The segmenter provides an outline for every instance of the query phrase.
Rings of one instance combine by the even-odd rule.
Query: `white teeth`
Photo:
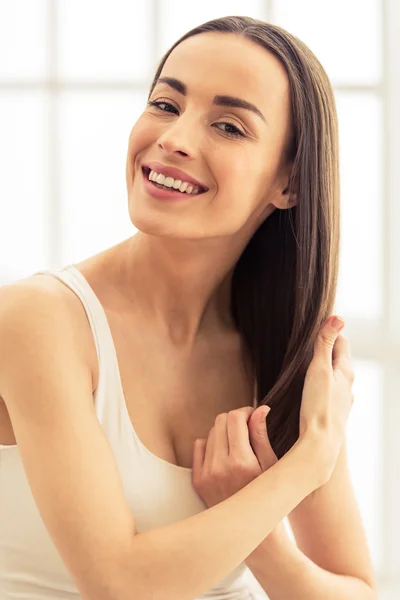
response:
[[[195,185],[170,177],[166,177],[162,174],[156,173],[155,171],[151,170],[148,176],[148,180],[158,183],[167,187],[173,188],[178,190],[183,193],[193,194],[197,194],[200,190],[199,186]]]
[[[165,186],[169,187],[173,187],[174,179],[175,178],[170,177],[166,177],[164,183]]]

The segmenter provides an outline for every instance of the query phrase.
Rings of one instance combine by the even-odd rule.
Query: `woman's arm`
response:
[[[297,545],[292,542],[282,522],[247,558],[246,563],[271,600],[282,600],[288,598],[292,600],[310,600],[322,598],[329,600],[371,600],[377,598],[376,583],[364,528],[353,489],[347,464],[346,445],[344,441],[333,473],[329,481],[307,497],[288,515]]]
[[[358,577],[343,573],[336,573],[323,568],[314,562],[295,545],[286,532],[280,530],[278,535],[272,534],[272,538],[261,544],[259,548],[246,559],[246,563],[271,600],[318,600],[322,599],[327,600],[378,600],[375,584],[370,584]]]
[[[332,450],[329,483],[322,486],[322,490],[329,488],[330,492],[324,494],[320,487],[302,501],[290,514],[297,514],[301,526],[303,546],[314,549],[313,555],[319,558],[319,564],[315,563],[292,544],[280,523],[245,560],[272,600],[291,598],[300,600],[307,598],[348,598],[355,595],[361,599],[374,597],[375,592],[372,575],[360,549],[350,557],[349,549],[352,543],[363,541],[357,529],[356,512],[351,505],[347,471],[343,467],[343,440],[347,418],[353,402],[352,385],[354,377],[348,340],[338,333],[342,326],[334,327],[329,318],[319,331],[314,344],[314,355],[306,374],[300,412],[300,432],[318,432],[324,440],[323,446]],[[231,497],[263,473],[276,466],[278,460],[269,441],[266,406],[260,406],[255,410],[250,406],[218,415],[206,439],[201,440],[194,453],[194,481],[197,490],[209,508]],[[331,527],[324,527],[330,532],[329,545],[327,534],[324,539],[320,534],[322,527],[330,518]],[[322,567],[321,562],[332,566],[332,572]],[[344,542],[334,540],[343,533]],[[352,518],[355,522],[349,527],[348,520]],[[319,532],[312,527],[318,522]],[[314,505],[310,507],[310,499],[314,498]]]
[[[126,501],[114,456],[94,411],[91,390],[91,370],[83,353],[79,330],[61,295],[31,282],[3,288],[0,292],[0,391],[8,409],[26,474],[42,519],[60,555],[84,600],[189,600],[203,593],[226,576],[252,552],[284,516],[326,480],[326,468],[313,437],[302,439],[272,468],[258,477],[232,497],[207,510],[177,523],[136,534],[134,518]]]
[[[289,520],[296,539],[297,544],[304,554],[322,568],[334,572],[355,577],[365,582],[372,587],[376,585],[372,562],[365,531],[357,501],[351,481],[348,465],[346,441],[344,442],[332,475],[327,483],[314,492],[294,509],[289,515]]]
[[[321,469],[313,441],[306,438],[298,441],[281,460],[232,496],[201,513],[174,524],[137,534],[133,543],[134,559],[128,557],[127,570],[130,565],[153,581],[155,593],[138,597],[149,598],[175,600],[191,600],[208,590],[226,576],[244,560],[298,503],[321,484],[320,473]],[[123,600],[130,598],[129,593]]]

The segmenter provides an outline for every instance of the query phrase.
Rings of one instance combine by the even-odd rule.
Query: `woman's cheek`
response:
[[[148,145],[148,141],[150,138],[149,131],[144,127],[137,123],[131,131],[129,138],[129,151],[130,155],[137,154],[139,150],[144,148]]]
[[[141,115],[138,119],[134,125],[130,133],[129,140],[129,146],[133,148],[138,148],[142,149],[155,142],[158,138],[160,133],[155,125],[155,123],[145,115]]]

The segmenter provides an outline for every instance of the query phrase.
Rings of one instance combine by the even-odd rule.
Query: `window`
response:
[[[321,3],[316,0],[220,0],[188,4],[183,0],[133,2],[126,0],[5,0],[0,3],[0,157],[3,168],[0,185],[0,285],[24,277],[44,268],[56,268],[82,259],[133,235],[127,208],[125,181],[125,159],[130,129],[144,107],[150,79],[159,59],[171,44],[192,27],[214,17],[245,14],[281,25],[306,43],[324,66],[334,87],[339,119],[342,202],[342,241],[339,284],[336,311],[347,319],[344,333],[350,340],[355,364],[355,403],[348,427],[349,457],[352,477],[380,581],[392,580],[400,587],[400,512],[400,460],[400,403],[400,267],[400,178],[398,166],[400,157],[400,87],[398,74],[400,7],[396,0],[339,0]]]

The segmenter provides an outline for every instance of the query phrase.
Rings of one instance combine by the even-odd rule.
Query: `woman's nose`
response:
[[[188,150],[183,149],[183,146],[175,143],[170,143],[170,141],[168,140],[160,139],[158,143],[160,149],[164,151],[165,153],[170,154],[178,153],[181,155],[186,156],[190,156],[190,152],[188,152]]]
[[[158,142],[159,147],[168,153],[178,153],[190,157],[194,157],[198,151],[200,144],[200,134],[196,132],[196,128],[193,124],[189,127],[187,124],[174,122],[174,124],[170,124],[159,137]]]

